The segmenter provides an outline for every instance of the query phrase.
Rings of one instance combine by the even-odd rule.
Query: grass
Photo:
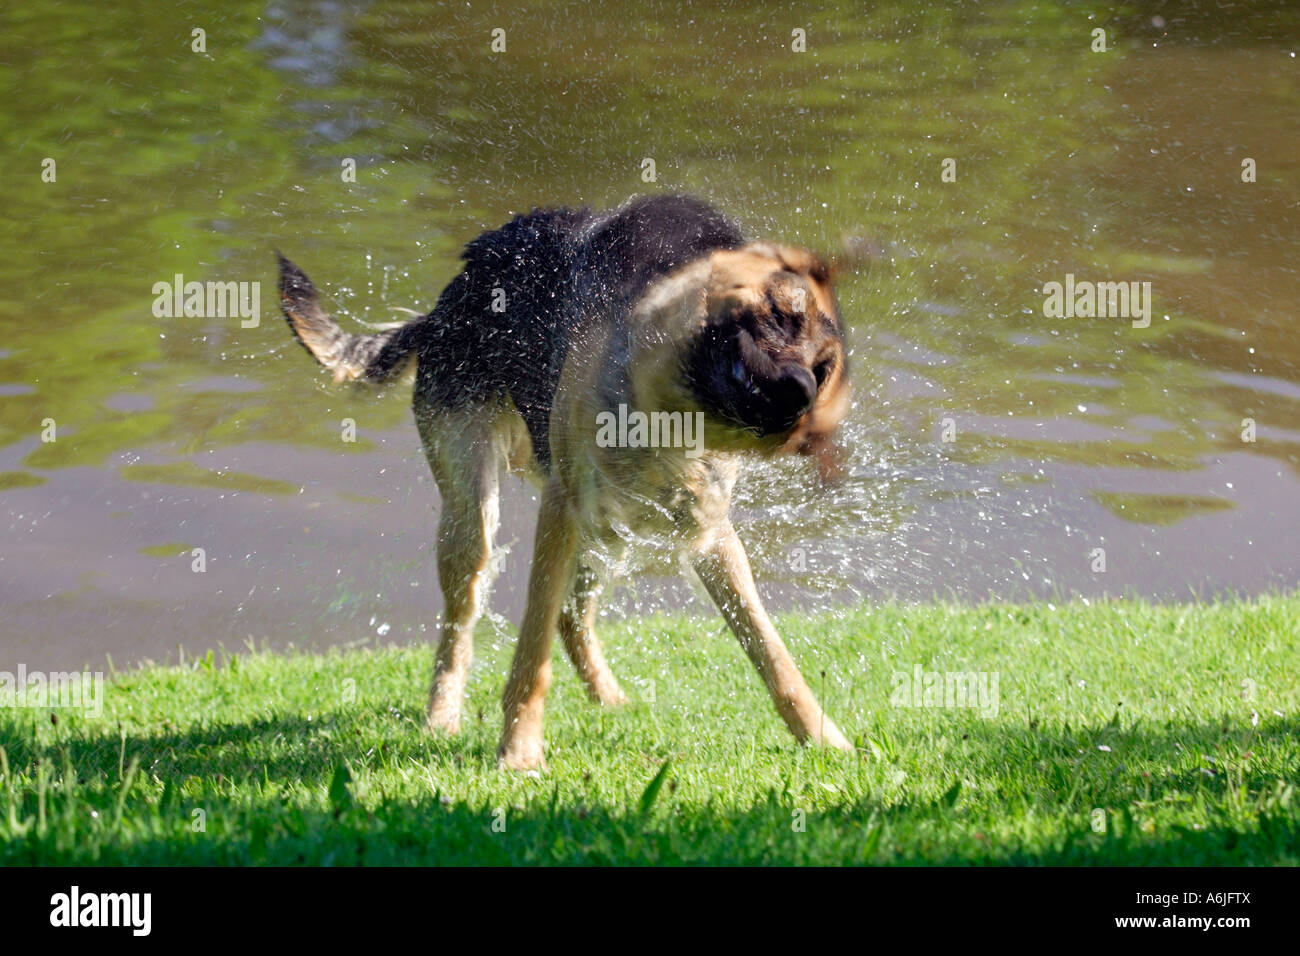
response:
[[[1300,597],[1276,596],[1249,601],[1160,607],[1136,603],[966,607],[937,605],[856,610],[780,621],[797,659],[845,732],[861,741],[862,757],[796,748],[722,621],[654,617],[603,626],[612,665],[636,702],[619,713],[589,705],[566,661],[558,660],[548,714],[549,770],[534,778],[497,771],[498,700],[512,641],[484,625],[461,737],[437,740],[420,731],[431,649],[391,648],[319,654],[245,654],[110,675],[102,718],[30,708],[0,708],[0,864],[919,864],[1297,864],[1300,860],[1300,737],[1297,726]],[[970,707],[894,707],[892,674],[925,670],[998,672],[998,713],[986,718]]]

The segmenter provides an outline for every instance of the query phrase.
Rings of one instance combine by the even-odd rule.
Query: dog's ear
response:
[[[834,280],[834,266],[810,251],[801,248],[785,246],[777,246],[776,250],[779,258],[787,270],[806,276],[822,286],[829,286]]]
[[[825,262],[808,251],[792,247],[756,244],[748,257],[728,257],[724,267],[715,272],[706,295],[706,313],[710,319],[723,320],[744,316],[755,320],[761,325],[774,317],[773,310],[787,316],[820,312],[838,325],[838,314],[830,282],[831,271]]]
[[[775,246],[773,252],[785,271],[800,275],[806,280],[816,304],[816,310],[837,328],[840,324],[838,305],[833,287],[834,269],[828,262],[810,251],[801,248],[785,246]]]
[[[719,320],[733,319],[744,314],[760,314],[768,310],[768,306],[761,286],[747,285],[708,290],[705,303],[707,318]]]
[[[771,271],[770,263],[758,257],[729,255],[724,258],[715,257],[705,296],[705,311],[708,319],[715,320],[733,319],[745,314],[757,315],[768,311],[769,307],[766,300],[765,286]]]

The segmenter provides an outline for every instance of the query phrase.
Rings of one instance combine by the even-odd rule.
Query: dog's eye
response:
[[[813,371],[817,386],[820,389],[829,375],[832,369],[833,363],[833,359],[826,359],[816,364]]]
[[[739,386],[752,395],[759,395],[760,391],[758,387],[754,382],[750,374],[741,361],[738,359],[733,362],[730,372],[732,378]]]

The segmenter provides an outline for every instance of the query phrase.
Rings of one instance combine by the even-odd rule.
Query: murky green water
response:
[[[467,238],[534,204],[614,204],[642,190],[688,190],[713,200],[757,236],[780,238],[841,256],[840,302],[851,326],[858,399],[848,431],[853,477],[830,496],[814,497],[803,462],[762,467],[745,481],[738,520],[776,605],[822,604],[855,596],[1143,594],[1166,598],[1294,585],[1300,577],[1300,340],[1295,331],[1300,195],[1300,16],[1283,3],[1174,12],[1169,4],[962,4],[937,9],[863,4],[480,4],[291,2],[265,4],[9,3],[0,14],[0,127],[7,152],[0,299],[0,651],[28,662],[137,658],[243,640],[347,642],[431,636],[440,606],[430,557],[437,504],[403,395],[330,390],[275,314],[272,247],[284,249],[324,285],[346,321],[388,321],[432,304]],[[261,282],[261,323],[245,329],[238,318],[154,317],[154,283],[184,281]],[[1055,318],[1044,315],[1044,284],[1076,280],[1150,283],[1150,327],[1135,328],[1129,316]],[[532,492],[510,491],[502,537],[510,545],[495,605],[517,618],[531,537]],[[654,575],[617,601],[625,610],[678,604],[687,591]],[[356,420],[359,441],[340,441],[342,419]],[[807,51],[791,51],[793,28],[806,30]],[[1095,28],[1107,30],[1108,51],[1092,52]],[[207,571],[193,572],[191,549],[204,548]],[[506,52],[490,51],[493,29],[505,30]],[[644,159],[654,159],[658,182],[642,182]],[[191,50],[193,28],[205,30],[206,52]]]

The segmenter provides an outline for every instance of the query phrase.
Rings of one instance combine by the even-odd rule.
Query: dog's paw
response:
[[[515,737],[509,740],[503,740],[498,752],[498,765],[502,769],[520,772],[546,770],[543,742],[540,738],[526,737]]]
[[[629,700],[617,682],[612,681],[607,683],[602,683],[589,688],[589,695],[593,702],[607,708],[620,708],[628,704]]]
[[[459,733],[461,725],[461,716],[459,708],[440,706],[436,702],[429,709],[425,724],[426,732],[437,735],[453,736]]]
[[[829,718],[823,717],[819,726],[810,738],[814,744],[848,753],[853,753],[857,750],[833,722]]]

